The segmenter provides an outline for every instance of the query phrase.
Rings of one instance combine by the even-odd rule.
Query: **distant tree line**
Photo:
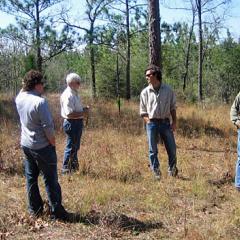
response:
[[[47,79],[47,87],[49,91],[61,91],[64,85],[64,76],[71,71],[76,71],[91,88],[93,97],[99,97],[114,98],[118,96],[127,99],[137,97],[146,83],[144,71],[149,62],[149,23],[151,11],[147,4],[155,1],[145,0],[140,1],[132,0],[85,0],[85,15],[86,23],[78,22],[69,17],[70,13],[62,0],[10,0],[0,2],[1,11],[17,16],[15,25],[10,25],[5,29],[1,29],[0,40],[0,92],[17,92],[21,85],[21,79],[25,72],[32,68],[42,71]],[[191,102],[204,99],[219,100],[227,102],[240,90],[240,44],[233,39],[228,30],[226,39],[221,40],[217,26],[208,22],[202,21],[201,28],[197,29],[199,21],[195,17],[202,1],[190,1],[193,15],[192,22],[178,22],[170,24],[161,19],[160,28],[161,42],[159,46],[163,76],[163,81],[169,84],[177,91],[178,95]],[[199,93],[199,75],[201,79],[201,90]],[[201,31],[201,46],[199,45],[200,35],[197,30]],[[199,71],[199,57],[201,62]]]

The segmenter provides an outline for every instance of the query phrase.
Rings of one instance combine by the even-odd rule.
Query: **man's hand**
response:
[[[143,118],[145,123],[147,124],[151,121],[150,120],[148,116],[144,116]]]
[[[240,127],[240,120],[237,120],[234,124],[239,130]]]
[[[176,122],[174,122],[171,124],[171,128],[173,132],[174,131],[176,130]]]
[[[89,114],[89,110],[90,108],[91,107],[87,106],[83,108],[83,115],[86,119],[87,118]]]
[[[55,146],[56,142],[55,144],[55,136],[51,136],[53,137],[48,137],[48,139],[49,143],[53,146]]]

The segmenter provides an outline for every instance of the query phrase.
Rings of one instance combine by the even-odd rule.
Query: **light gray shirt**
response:
[[[157,91],[153,88],[151,84],[142,91],[140,97],[140,115],[142,116],[147,114],[150,120],[151,119],[155,118],[159,119],[163,119],[167,118],[171,119],[171,111],[176,109],[176,98],[174,93],[171,88],[167,85],[162,83],[158,91]]]
[[[21,145],[35,150],[43,148],[50,144],[48,138],[54,137],[54,127],[53,120],[51,114],[49,110],[48,104],[46,99],[42,97],[35,91],[23,91],[21,90],[15,100],[18,113],[20,118],[21,126]]]
[[[60,98],[61,112],[61,116],[66,119],[68,119],[68,115],[73,112],[82,112],[83,110],[83,106],[79,95],[77,91],[72,89],[68,86],[64,91],[61,96]],[[79,117],[76,119],[80,119],[83,117]]]
[[[234,101],[231,107],[230,114],[230,118],[233,123],[237,125],[238,124],[239,126],[240,122],[240,92],[239,92]]]

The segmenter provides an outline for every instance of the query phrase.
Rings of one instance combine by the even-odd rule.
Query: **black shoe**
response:
[[[62,169],[61,174],[62,172],[62,175],[70,174],[71,173],[70,169]]]
[[[43,206],[41,206],[41,208],[40,206],[38,210],[29,210],[29,213],[32,217],[37,218],[43,215]]]
[[[76,161],[75,160],[72,164],[72,168],[71,166],[72,171],[76,172],[77,171],[79,170],[79,163]]]
[[[62,205],[58,206],[55,210],[56,211],[51,211],[51,219],[53,220],[57,220],[57,219],[65,221],[66,220],[68,216],[68,212],[66,211]]]
[[[176,177],[178,176],[178,169],[175,165],[172,169],[172,171],[171,169],[168,173],[169,176]]]
[[[161,178],[161,173],[159,169],[158,168],[153,170],[154,174],[155,180],[158,180],[158,182]]]
[[[66,210],[65,210],[60,213],[51,214],[50,218],[52,219],[50,220],[57,220],[65,222],[73,223],[80,222],[81,219],[80,214],[67,212]]]

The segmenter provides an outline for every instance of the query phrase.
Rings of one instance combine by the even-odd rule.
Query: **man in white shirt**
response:
[[[230,118],[233,124],[236,126],[238,134],[237,147],[237,155],[235,180],[235,186],[239,192],[240,190],[240,92],[239,92],[234,101],[231,107],[230,116]]]
[[[81,80],[79,75],[75,73],[69,73],[66,78],[67,87],[62,94],[60,98],[61,110],[61,115],[64,119],[63,126],[64,131],[67,136],[66,147],[65,147],[62,171],[63,174],[78,170],[79,166],[77,153],[80,147],[80,142],[82,134],[83,128],[83,118],[87,116],[89,108],[87,107],[83,107],[80,97],[78,93],[78,88],[79,90]]]
[[[158,157],[158,147],[157,149],[158,136],[159,134],[163,141],[168,155],[168,172],[169,176],[177,177],[178,171],[176,166],[177,162],[176,153],[176,147],[175,140],[173,132],[176,128],[176,98],[174,93],[171,88],[167,85],[162,83],[161,71],[159,67],[154,65],[150,65],[145,72],[146,78],[149,84],[141,93],[140,100],[140,114],[146,123],[147,137],[148,135],[149,153],[150,167],[153,172],[156,179],[159,180],[161,175],[159,162]]]

